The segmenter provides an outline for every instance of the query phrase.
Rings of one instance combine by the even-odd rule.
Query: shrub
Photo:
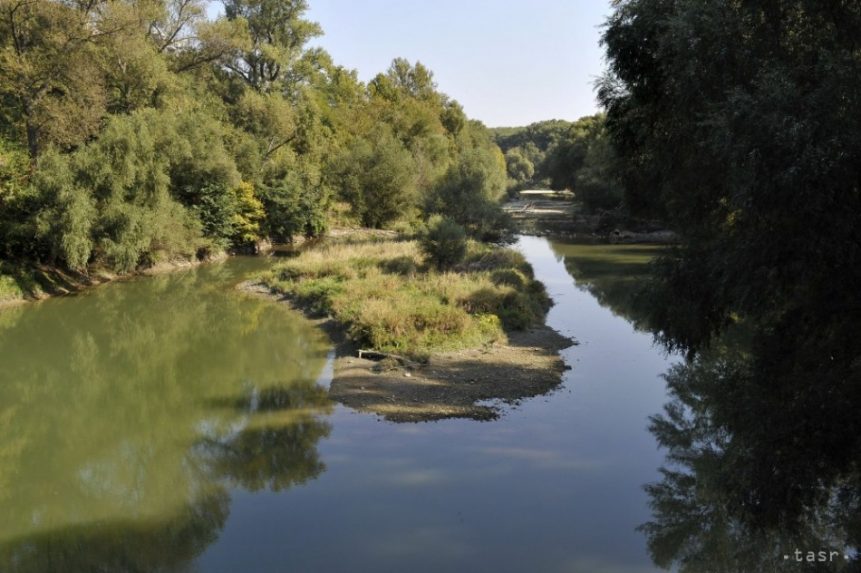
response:
[[[524,288],[531,279],[527,278],[523,273],[515,269],[501,269],[491,272],[491,278],[492,282],[497,285],[506,285],[518,288]]]
[[[384,228],[416,208],[416,164],[410,152],[394,136],[384,133],[379,135],[372,141],[359,140],[344,154],[333,161],[330,167],[335,187],[341,189],[343,197],[353,208],[362,225],[374,228]]]
[[[14,277],[2,274],[0,274],[0,301],[19,299],[23,298],[24,294]]]
[[[422,252],[429,263],[440,270],[449,269],[463,260],[467,250],[467,241],[465,229],[446,217],[434,216],[429,223],[427,232],[423,237],[421,243]]]

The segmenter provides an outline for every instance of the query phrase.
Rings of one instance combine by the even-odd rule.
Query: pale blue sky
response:
[[[328,51],[337,63],[358,70],[360,79],[366,81],[387,68],[393,58],[404,57],[413,62],[419,60],[433,71],[440,90],[462,103],[469,117],[480,119],[490,127],[522,125],[545,119],[574,119],[597,111],[593,83],[603,70],[602,51],[598,44],[600,28],[610,10],[608,0],[309,0],[310,8],[307,17],[322,24],[326,36],[313,41]]]

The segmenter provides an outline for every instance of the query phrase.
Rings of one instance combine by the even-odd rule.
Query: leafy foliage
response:
[[[619,168],[617,157],[607,134],[604,115],[599,114],[581,118],[573,123],[557,120],[535,123],[523,128],[498,128],[493,130],[497,142],[504,151],[508,176],[507,187],[509,194],[531,187],[573,191],[585,209],[590,211],[611,210],[623,206],[624,188],[617,174]]]
[[[425,210],[430,214],[441,214],[460,224],[473,236],[483,238],[492,238],[507,226],[505,218],[499,203],[504,193],[505,178],[504,159],[499,150],[478,148],[464,153],[458,162],[452,165],[431,191],[426,200]]]
[[[855,111],[861,103],[861,57],[857,48],[861,9],[857,3],[829,3],[789,0],[766,2],[657,2],[632,0],[617,3],[603,37],[611,69],[599,88],[625,187],[627,205],[637,213],[662,215],[683,239],[680,245],[661,260],[644,300],[663,341],[693,357],[688,370],[732,397],[731,406],[721,410],[718,430],[735,441],[727,446],[729,472],[756,471],[736,476],[735,504],[744,505],[751,520],[791,520],[844,480],[856,480],[860,444],[855,420],[861,385],[861,340],[856,336],[861,314],[858,297],[861,270],[861,192],[861,118]],[[741,355],[715,365],[698,358],[715,352],[721,338],[741,324],[748,335]],[[682,371],[672,374],[682,392],[699,391]],[[768,432],[767,440],[744,440],[753,425]],[[779,397],[778,407],[766,407],[768,394]]]
[[[495,224],[496,211],[485,203],[498,200],[497,181],[505,166],[494,158],[499,151],[479,123],[468,121],[459,104],[438,91],[429,68],[400,58],[365,86],[355,72],[336,65],[322,49],[306,47],[309,40],[322,33],[319,25],[306,19],[306,0],[229,0],[223,17],[208,21],[202,0],[135,0],[115,3],[0,0],[0,256],[10,260],[46,263],[82,271],[103,264],[123,273],[165,259],[199,256],[221,250],[249,250],[260,240],[290,241],[297,235],[316,236],[326,232],[335,205],[348,205],[340,211],[339,222],[378,227],[414,224],[451,166],[472,162],[471,156],[489,157],[480,182],[461,178],[460,183],[483,188],[466,193],[483,201],[469,224],[486,228]]]
[[[380,228],[409,212],[415,206],[416,183],[414,175],[415,165],[412,155],[393,136],[385,135],[373,141],[359,139],[345,154],[341,159],[342,165],[339,173],[342,196],[355,208],[355,214],[363,225],[374,228]]]
[[[831,10],[812,3],[788,1],[767,5],[715,5],[704,11],[695,3],[658,4],[631,1],[618,5],[605,35],[613,73],[600,92],[608,109],[608,125],[624,161],[635,169],[626,175],[634,184],[627,185],[632,207],[663,211],[685,242],[663,266],[655,295],[690,307],[690,314],[698,316],[698,326],[665,313],[666,334],[685,349],[700,349],[736,315],[757,318],[770,347],[782,339],[785,365],[796,361],[835,382],[858,376],[851,364],[861,349],[852,343],[858,310],[855,285],[861,246],[857,216],[861,209],[859,189],[859,117],[849,111],[861,92],[861,58],[850,49],[861,15],[857,6]]]

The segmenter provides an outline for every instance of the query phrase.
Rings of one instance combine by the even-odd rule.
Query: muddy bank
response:
[[[416,422],[455,418],[490,420],[499,416],[503,405],[549,392],[558,386],[567,367],[559,354],[560,350],[575,343],[546,326],[508,333],[508,343],[490,345],[481,348],[433,354],[426,364],[392,358],[373,360],[358,357],[360,349],[345,337],[342,327],[330,318],[314,316],[309,310],[298,307],[288,298],[271,293],[264,285],[250,281],[239,285],[240,289],[290,305],[303,312],[329,335],[335,347],[334,375],[329,392],[330,398],[353,409],[375,414],[394,422]]]

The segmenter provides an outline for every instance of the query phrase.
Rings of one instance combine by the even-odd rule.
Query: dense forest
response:
[[[598,93],[607,113],[606,128],[615,148],[629,211],[663,218],[681,237],[681,244],[661,259],[641,302],[647,321],[669,347],[685,352],[690,360],[672,371],[668,379],[676,399],[652,426],[673,461],[662,483],[651,487],[656,519],[645,527],[653,554],[662,566],[680,562],[683,570],[702,571],[709,551],[748,546],[763,551],[752,534],[765,525],[820,531],[824,523],[838,523],[856,547],[861,533],[856,511],[861,499],[861,417],[861,356],[859,287],[861,283],[861,81],[861,6],[856,2],[773,0],[757,2],[631,1],[617,3],[603,35],[610,67]],[[726,536],[730,530],[744,533],[738,545]],[[739,521],[723,524],[728,507]],[[714,510],[705,522],[703,506]]]
[[[163,260],[199,256],[226,250],[253,250],[259,240],[288,241],[296,235],[317,236],[331,223],[373,226],[412,225],[434,213],[451,217],[477,237],[501,226],[498,202],[505,190],[505,161],[486,127],[467,118],[459,104],[437,90],[430,69],[395,58],[389,69],[366,84],[353,72],[335,64],[326,52],[307,43],[323,31],[306,17],[305,0],[226,0],[223,17],[208,19],[203,0],[136,0],[125,2],[94,0],[0,0],[0,258],[10,261],[36,261],[81,271],[96,264],[124,272]]]

